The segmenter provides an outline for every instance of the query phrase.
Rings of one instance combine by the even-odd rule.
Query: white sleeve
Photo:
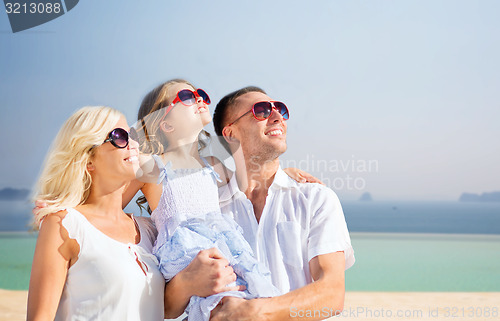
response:
[[[349,234],[343,211],[339,200],[336,194],[330,189],[323,186],[318,186],[319,190],[314,193],[310,205],[311,216],[310,225],[310,230],[308,238],[308,259],[309,261],[316,256],[341,251],[343,251],[345,256],[345,268],[347,269],[353,265],[355,260],[353,248],[352,248]]]

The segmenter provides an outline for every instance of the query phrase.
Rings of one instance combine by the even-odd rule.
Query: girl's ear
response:
[[[162,121],[160,124],[160,128],[163,132],[168,133],[173,132],[175,130],[173,126],[169,125],[166,121]]]

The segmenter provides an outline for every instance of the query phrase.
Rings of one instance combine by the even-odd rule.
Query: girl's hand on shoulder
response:
[[[45,201],[41,200],[36,200],[35,202],[35,206],[32,210],[32,213],[36,216],[37,216],[40,210],[46,207],[47,207],[48,204]]]
[[[318,183],[324,185],[325,185],[321,180],[312,175],[307,172],[304,171],[297,168],[285,168],[284,170],[286,174],[292,178],[293,179],[300,183]]]

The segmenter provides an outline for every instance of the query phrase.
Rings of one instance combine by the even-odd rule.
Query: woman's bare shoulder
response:
[[[65,218],[68,213],[69,212],[65,209],[66,210],[61,210],[53,213],[47,214],[43,219],[43,224],[60,224],[64,218]]]

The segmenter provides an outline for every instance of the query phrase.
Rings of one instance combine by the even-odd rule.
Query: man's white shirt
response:
[[[273,283],[283,294],[311,283],[312,279],[309,269],[309,261],[316,256],[339,251],[345,252],[346,270],[354,264],[355,258],[341,204],[336,194],[330,189],[322,185],[313,183],[298,183],[289,177],[280,167],[269,189],[260,222],[256,220],[252,204],[238,187],[236,175],[233,175],[229,183],[219,189],[219,198],[222,213],[232,216],[241,227],[245,238],[251,246],[257,259],[269,268]]]

